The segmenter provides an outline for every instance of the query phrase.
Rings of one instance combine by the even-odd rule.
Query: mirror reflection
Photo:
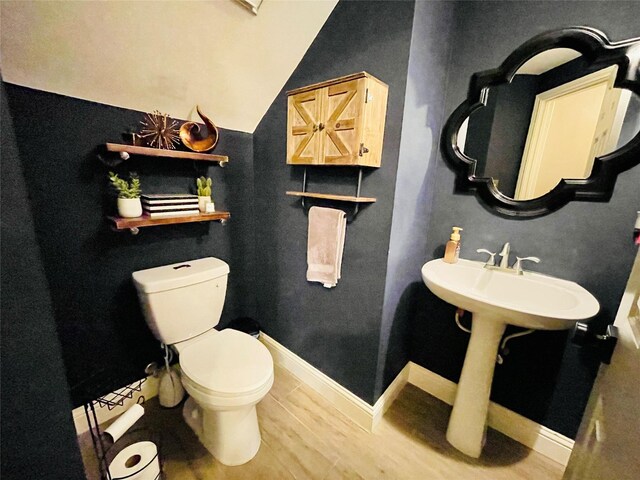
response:
[[[576,50],[557,48],[537,54],[520,67],[511,83],[490,87],[485,106],[475,111],[463,124],[458,133],[458,147],[469,157],[477,160],[475,177],[492,177],[499,191],[509,198],[524,200],[537,198],[549,192],[564,178],[586,178],[590,176],[594,159],[617,150],[631,140],[640,130],[640,98],[628,90],[613,88],[618,66],[614,65],[606,68],[590,66]]]

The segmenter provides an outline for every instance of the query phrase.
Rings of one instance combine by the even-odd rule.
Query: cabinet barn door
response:
[[[320,143],[321,139],[319,127],[321,123],[322,104],[322,89],[317,89],[289,96],[288,101],[288,107],[287,164],[316,164],[320,162]]]
[[[324,123],[321,130],[322,134],[321,149],[321,163],[328,164],[340,164],[345,165],[358,163],[359,150],[362,134],[363,109],[365,97],[365,78],[361,78],[345,82],[323,88],[324,95],[323,102],[323,115]]]

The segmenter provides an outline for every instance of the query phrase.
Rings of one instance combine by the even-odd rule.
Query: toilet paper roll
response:
[[[157,447],[154,442],[146,441],[142,441],[133,444],[127,447],[117,454],[109,466],[109,470],[112,480],[122,479],[133,480],[155,480],[160,475],[160,467]]]
[[[105,429],[104,433],[110,436],[114,443],[144,414],[144,408],[138,404],[132,406],[109,426],[109,427]]]

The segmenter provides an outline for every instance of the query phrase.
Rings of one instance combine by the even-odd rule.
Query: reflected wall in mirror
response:
[[[639,163],[640,101],[638,82],[638,63],[640,59],[640,41],[636,39],[611,44],[603,33],[587,27],[572,27],[538,36],[521,46],[497,69],[473,74],[468,98],[450,117],[443,133],[442,152],[459,173],[457,185],[463,189],[475,189],[491,208],[505,215],[528,217],[544,215],[575,199],[608,200],[617,174]]]

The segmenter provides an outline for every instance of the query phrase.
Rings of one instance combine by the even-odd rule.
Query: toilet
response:
[[[182,384],[190,396],[184,405],[183,416],[203,444],[218,461],[229,466],[241,465],[252,459],[258,452],[261,441],[256,409],[256,404],[269,392],[274,380],[272,357],[264,345],[248,334],[229,329],[218,331],[213,328],[219,322],[225,299],[229,266],[222,260],[210,257],[138,271],[132,274],[147,324],[157,339],[172,348],[179,356]]]

